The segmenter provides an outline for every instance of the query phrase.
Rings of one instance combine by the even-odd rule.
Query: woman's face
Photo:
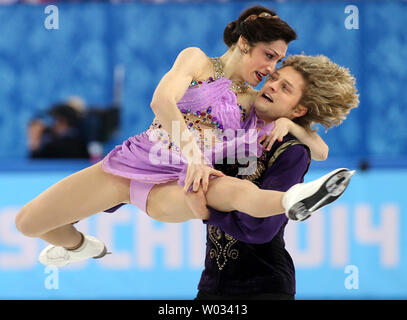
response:
[[[285,57],[288,45],[285,41],[281,40],[277,40],[269,43],[261,42],[257,43],[248,53],[243,55],[243,62],[241,71],[242,71],[241,77],[252,86],[257,86],[261,82],[263,77],[274,72],[276,65],[281,59]]]

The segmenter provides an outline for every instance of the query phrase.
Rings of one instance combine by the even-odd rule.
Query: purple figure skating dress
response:
[[[226,131],[233,131],[244,128],[248,133],[248,129],[255,129],[258,122],[253,112],[246,118],[245,110],[237,103],[236,93],[232,91],[232,81],[224,77],[219,58],[212,58],[215,70],[215,77],[204,81],[193,81],[182,98],[177,105],[183,114],[187,126],[197,141],[209,163],[214,163],[215,159],[212,152],[216,149],[225,149],[231,146],[235,149],[243,144],[247,145],[255,139],[256,150],[257,154],[262,151],[257,142],[257,135],[241,135],[232,141],[217,143],[216,146],[210,144],[207,133],[209,129],[216,138]],[[170,135],[163,129],[155,118],[149,129],[124,141],[121,145],[116,146],[102,161],[102,168],[105,172],[130,179],[130,202],[145,212],[148,194],[154,185],[177,180],[179,184],[183,185],[188,164]],[[222,159],[224,154],[216,157]]]

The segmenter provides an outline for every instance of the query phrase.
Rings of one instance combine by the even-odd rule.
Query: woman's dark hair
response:
[[[292,41],[297,39],[296,33],[287,23],[280,19],[274,11],[261,6],[255,6],[250,8],[249,8],[242,12],[238,20],[233,21],[228,24],[224,31],[224,42],[229,47],[237,43],[238,40],[241,35],[248,41],[249,45],[253,47],[257,42],[270,42],[280,40],[284,40],[287,44]],[[271,15],[266,17],[258,16],[263,13],[267,13]],[[248,18],[253,15],[252,19]]]

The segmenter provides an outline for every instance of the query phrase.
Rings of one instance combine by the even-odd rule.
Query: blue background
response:
[[[2,34],[0,41],[0,137],[0,159],[24,158],[27,154],[25,129],[29,119],[39,111],[48,109],[51,104],[73,95],[80,95],[91,105],[106,105],[112,101],[113,70],[116,65],[123,65],[126,73],[122,112],[121,130],[114,141],[105,146],[105,153],[115,144],[146,129],[152,120],[153,114],[150,108],[150,101],[155,88],[161,78],[169,69],[180,51],[188,46],[198,46],[210,56],[219,56],[227,49],[222,40],[224,26],[238,16],[240,12],[255,2],[212,2],[185,3],[173,2],[160,4],[139,2],[113,5],[109,3],[59,3],[59,30],[47,29],[43,25],[47,16],[44,12],[45,6],[14,5],[0,7],[0,27]],[[346,156],[355,159],[370,158],[373,163],[383,158],[396,161],[407,156],[407,129],[405,125],[407,96],[405,85],[407,74],[404,64],[407,59],[405,20],[407,13],[407,3],[399,1],[350,2],[334,1],[296,1],[280,3],[259,2],[274,9],[298,32],[298,40],[291,44],[288,53],[325,54],[337,63],[349,68],[356,77],[361,102],[359,108],[353,111],[343,125],[333,129],[324,137],[331,147],[331,158]],[[357,5],[359,17],[359,29],[346,29],[344,23],[346,18],[345,7],[350,4]]]
[[[146,129],[154,116],[149,106],[155,87],[183,48],[197,45],[210,56],[219,56],[227,49],[222,40],[224,27],[238,16],[241,11],[255,2],[206,2],[168,2],[162,3],[136,2],[116,4],[106,3],[56,3],[59,10],[59,30],[47,30],[44,26],[46,5],[24,5],[0,6],[0,212],[0,299],[49,299],[191,299],[195,296],[204,257],[204,226],[195,222],[175,225],[156,223],[132,206],[122,207],[117,215],[96,215],[79,227],[109,242],[114,254],[99,261],[89,261],[74,267],[48,271],[35,261],[45,242],[21,236],[14,227],[13,218],[22,206],[55,182],[90,164],[82,161],[27,162],[26,129],[29,120],[39,112],[72,95],[80,95],[90,105],[107,106],[113,99],[113,70],[118,64],[126,68],[120,131],[104,147],[105,153],[121,141]],[[306,178],[310,180],[335,167],[358,168],[360,160],[368,159],[373,169],[358,172],[344,196],[336,203],[303,224],[289,224],[286,235],[287,246],[297,266],[297,299],[407,299],[406,222],[407,202],[404,192],[407,175],[406,83],[407,39],[405,29],[407,2],[403,1],[289,1],[283,2],[257,2],[272,8],[298,32],[298,40],[290,45],[288,53],[325,54],[337,63],[349,68],[356,78],[361,103],[341,126],[321,134],[330,147],[329,159],[322,163],[313,163]],[[346,17],[345,6],[356,5],[359,11],[359,29],[346,30],[344,23]],[[143,252],[143,246],[155,239],[154,233],[144,235],[145,226],[169,237]],[[345,283],[353,275],[358,287],[346,288]],[[50,288],[46,283],[58,278],[58,288]],[[354,266],[358,276],[345,272],[347,266]]]

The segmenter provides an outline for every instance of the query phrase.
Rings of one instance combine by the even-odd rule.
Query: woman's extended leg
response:
[[[124,202],[130,203],[130,192],[129,190],[130,180],[109,174],[105,172],[101,169],[101,162],[96,164],[75,173],[63,179],[46,190],[24,206],[20,212],[16,215],[16,226],[19,231],[27,236],[41,238],[50,243],[58,246],[73,247],[81,240],[81,235],[72,225],[73,222],[80,220]]]
[[[256,217],[264,217],[282,213],[285,211],[281,203],[284,192],[259,189],[256,185],[249,181],[227,176],[224,177],[219,177],[210,181],[208,191],[206,194],[206,204],[217,210],[227,212],[235,210],[241,211]],[[182,187],[174,183],[161,184],[154,186],[149,195],[147,203],[147,210],[149,215],[154,219],[165,222],[180,222],[197,218],[191,209],[191,202],[196,204],[200,201],[204,205],[202,194],[192,193],[194,192],[185,193]]]
[[[229,176],[219,177],[221,178],[212,179],[210,186],[206,195],[207,199],[208,205],[219,211],[225,211],[227,212],[236,210],[239,211],[244,212],[254,217],[266,217],[283,213],[285,210],[282,205],[282,200],[285,192],[270,190],[264,190],[259,188],[253,183],[247,180],[243,180]]]
[[[295,220],[303,220],[309,217],[311,213],[323,206],[335,201],[344,192],[354,172],[344,168],[340,168],[331,172],[316,180],[306,183],[295,185],[286,192],[281,192],[261,189],[249,181],[227,176],[214,178],[210,181],[206,199],[206,204],[217,210],[227,212],[235,210],[243,212],[255,217],[268,217],[286,212],[289,218]],[[147,206],[148,213],[155,219],[168,222],[178,222],[196,218],[191,209],[191,204],[203,203],[202,194],[184,193],[183,187],[174,184],[157,185],[151,190]]]

